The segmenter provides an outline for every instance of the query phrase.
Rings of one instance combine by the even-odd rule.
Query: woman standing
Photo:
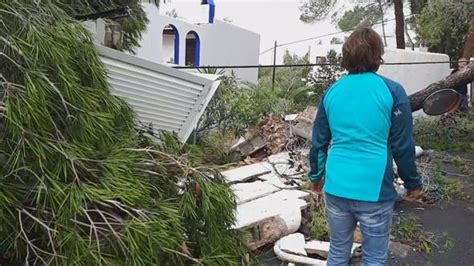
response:
[[[333,84],[322,99],[313,128],[312,147],[309,157],[311,166],[309,177],[312,182],[312,190],[320,194],[323,183],[330,229],[330,250],[327,265],[349,265],[354,229],[359,221],[363,237],[363,257],[364,265],[385,265],[388,251],[393,208],[397,194],[393,184],[394,178],[392,158],[397,162],[399,176],[403,179],[407,191],[407,200],[417,200],[421,193],[421,181],[416,169],[412,119],[409,99],[401,85],[376,73],[381,63],[384,49],[380,36],[373,29],[363,28],[353,32],[343,46],[342,66],[350,73]]]

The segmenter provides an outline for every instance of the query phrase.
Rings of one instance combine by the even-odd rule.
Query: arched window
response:
[[[179,33],[177,29],[174,25],[168,24],[170,25],[166,25],[163,31],[163,37],[162,54],[163,54],[162,58],[162,62],[165,63],[179,64]]]
[[[195,31],[191,31],[187,33],[186,38],[186,47],[185,60],[185,64],[188,66],[199,66],[200,64],[200,39],[198,35]]]

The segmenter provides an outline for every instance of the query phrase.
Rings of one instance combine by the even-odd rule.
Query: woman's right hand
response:
[[[319,195],[321,195],[323,194],[322,189],[324,185],[324,179],[321,179],[317,181],[311,181],[310,188],[311,191]]]
[[[404,199],[407,201],[412,202],[414,202],[421,198],[422,194],[422,188],[420,187],[413,190],[408,190],[406,195]]]

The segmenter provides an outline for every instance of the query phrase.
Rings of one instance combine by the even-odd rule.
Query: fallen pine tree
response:
[[[423,104],[425,99],[432,94],[440,90],[454,88],[474,81],[474,64],[472,63],[467,66],[465,70],[456,72],[437,82],[431,84],[426,88],[415,93],[409,96],[410,99],[412,112],[418,111],[423,108]]]
[[[238,233],[229,229],[234,222],[235,198],[220,174],[211,170],[194,167],[187,146],[178,142],[173,134],[161,134],[158,140],[137,131],[134,113],[124,101],[111,95],[106,78],[106,71],[98,56],[88,31],[56,4],[50,1],[22,1],[0,0],[0,237],[0,263],[8,265],[26,264],[133,265],[231,264],[236,262],[243,253]]]

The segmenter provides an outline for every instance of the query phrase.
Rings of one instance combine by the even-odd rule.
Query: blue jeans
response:
[[[348,265],[352,255],[351,251],[353,243],[353,235],[357,222],[359,222],[363,238],[363,242],[362,255],[364,266],[381,265],[385,265],[389,248],[389,240],[392,221],[392,217],[394,205],[394,201],[382,202],[366,202],[347,199],[332,196],[326,193],[326,205],[330,229],[330,250],[327,265]]]

